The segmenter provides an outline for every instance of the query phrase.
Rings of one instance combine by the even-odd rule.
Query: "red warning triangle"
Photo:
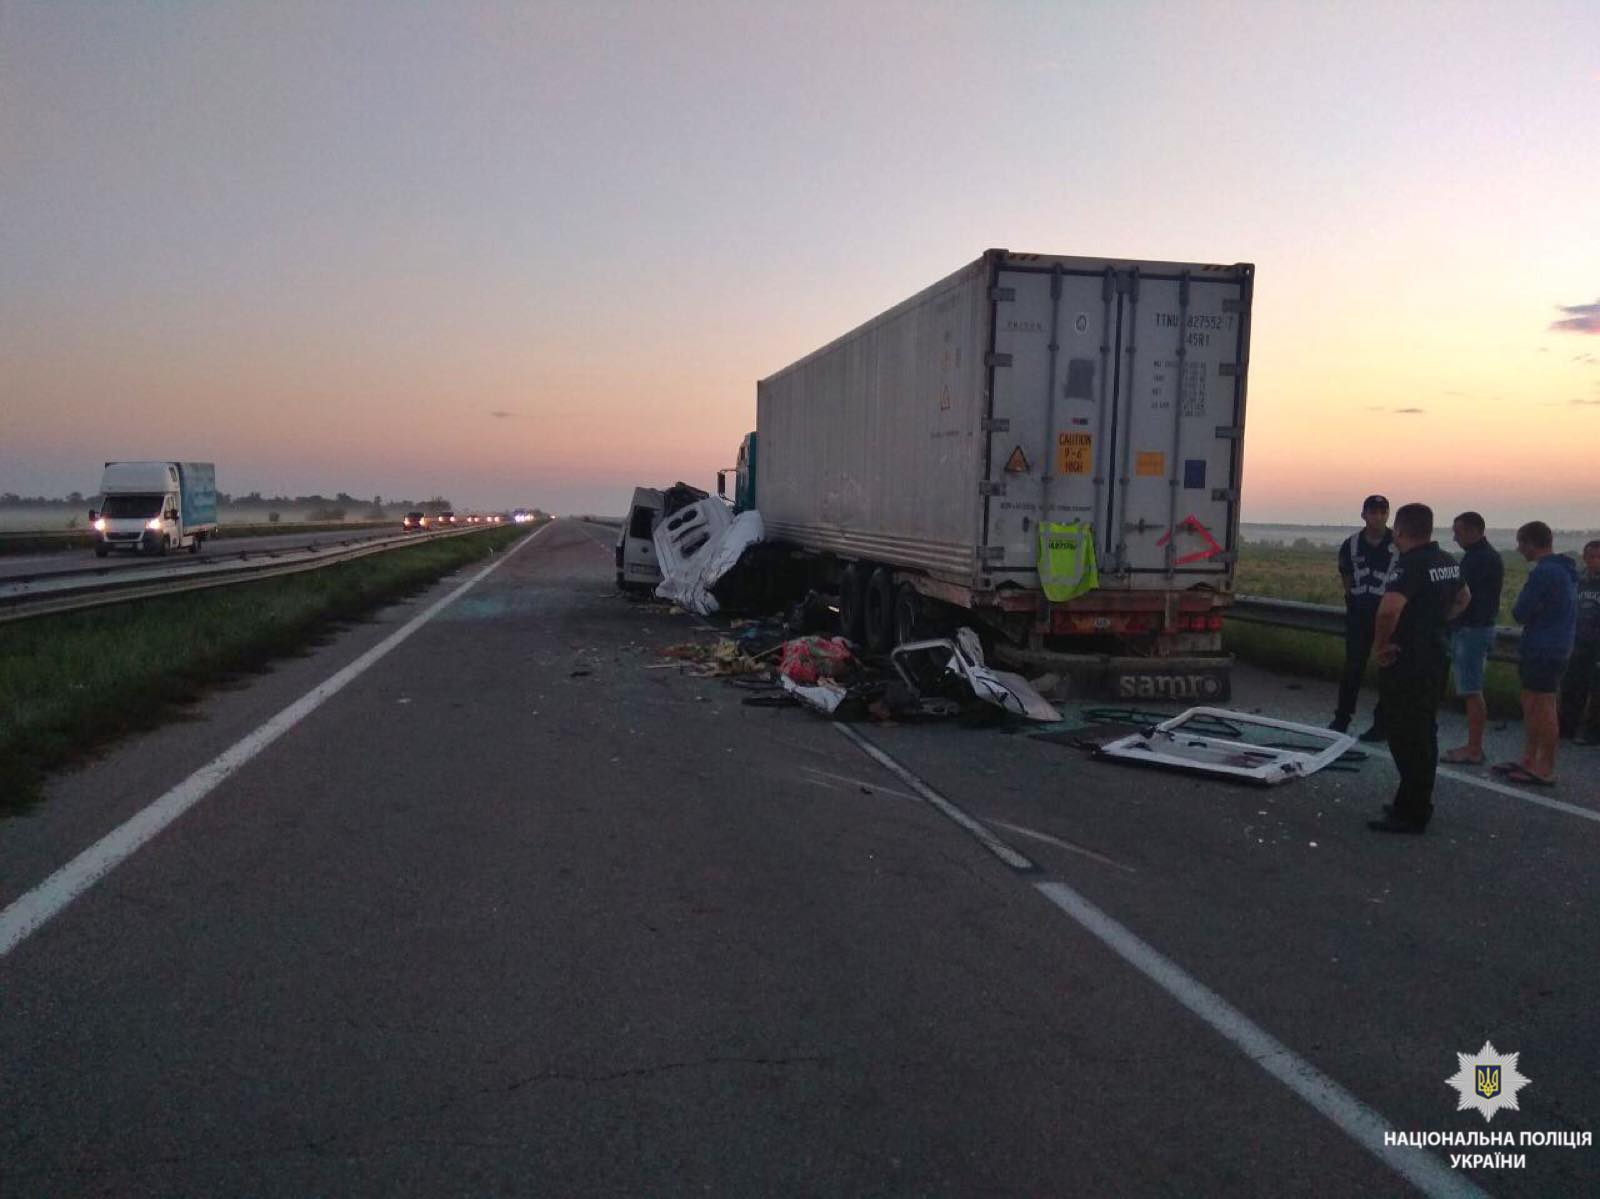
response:
[[[1010,473],[1026,473],[1030,468],[1030,464],[1019,444],[1013,450],[1005,465],[1004,470]]]

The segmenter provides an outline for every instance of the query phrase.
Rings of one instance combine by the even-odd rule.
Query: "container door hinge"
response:
[[[1004,562],[1006,552],[1004,546],[984,546],[979,548],[979,558],[983,563]]]
[[[1238,492],[1233,489],[1217,488],[1212,490],[1211,496],[1212,502],[1236,503],[1238,499]]]
[[[1237,440],[1243,438],[1244,430],[1242,426],[1217,426],[1215,430],[1215,435],[1218,439]]]
[[[988,297],[992,301],[999,302],[1014,301],[1016,297],[1015,288],[997,286],[989,289]]]
[[[979,483],[979,491],[981,496],[1004,496],[1006,492],[1006,484],[1002,482],[984,480]]]
[[[1010,367],[1012,363],[1012,355],[1008,353],[988,352],[985,356],[985,365],[989,367]]]
[[[1009,418],[984,418],[981,422],[981,429],[985,432],[1008,432],[1010,425]]]
[[[1218,368],[1218,375],[1224,377],[1235,377],[1242,373],[1240,365],[1236,363],[1219,363]]]

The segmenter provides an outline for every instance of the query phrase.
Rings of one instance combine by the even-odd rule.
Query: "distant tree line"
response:
[[[341,491],[332,498],[319,494],[297,496],[273,495],[267,496],[258,491],[237,495],[219,491],[217,499],[220,505],[290,508],[344,509],[363,508],[370,510],[428,508],[431,504],[438,510],[450,509],[451,505],[447,499],[437,496],[425,501],[375,496],[368,502]],[[24,496],[14,492],[0,493],[0,505],[17,507],[68,508],[86,505],[90,498],[77,490],[64,497]]]

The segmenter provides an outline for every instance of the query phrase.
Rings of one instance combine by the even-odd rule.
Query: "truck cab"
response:
[[[720,469],[717,473],[717,494],[725,499],[730,498],[727,491],[728,475],[734,475],[733,511],[737,514],[757,509],[756,490],[757,434],[753,431],[745,435],[738,450],[735,467]]]

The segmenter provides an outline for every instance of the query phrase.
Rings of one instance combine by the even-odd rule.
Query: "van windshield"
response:
[[[103,516],[110,518],[141,518],[146,519],[160,515],[164,495],[157,494],[123,494],[106,496],[101,511]]]

